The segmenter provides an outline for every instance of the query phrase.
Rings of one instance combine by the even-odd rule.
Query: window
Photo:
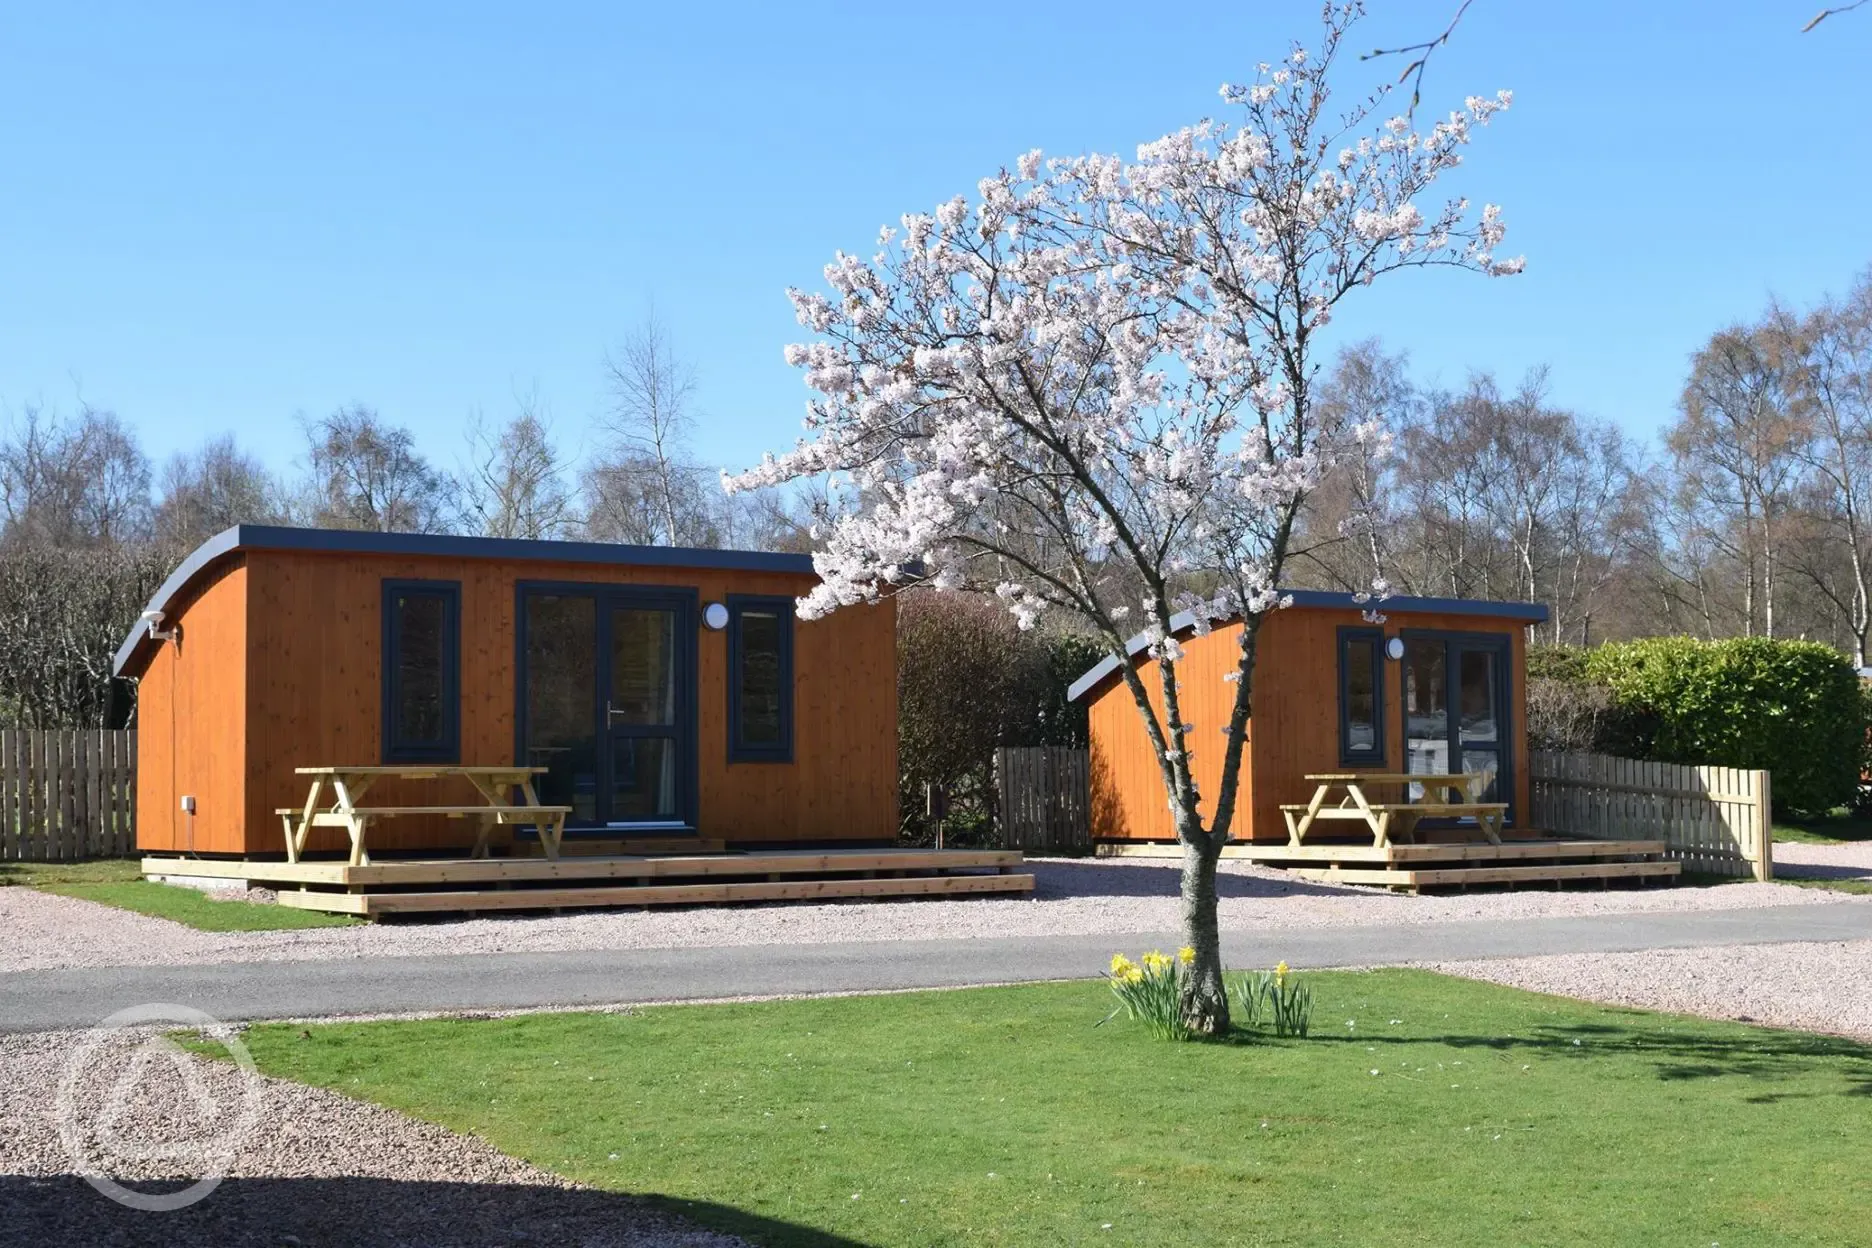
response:
[[[1342,627],[1338,634],[1339,721],[1341,766],[1376,766],[1385,763],[1383,697],[1383,654],[1385,639],[1381,630]]]
[[[384,762],[450,762],[458,760],[460,731],[459,666],[460,587],[457,582],[386,580],[383,584],[383,718],[382,741]]]
[[[794,603],[790,598],[729,595],[727,603],[729,610],[729,755],[731,761],[791,762],[793,757],[793,656]]]

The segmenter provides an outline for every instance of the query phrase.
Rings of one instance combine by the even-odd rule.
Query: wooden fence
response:
[[[1603,755],[1534,751],[1531,756],[1532,826],[1566,835],[1590,838],[1664,840],[1670,857],[1683,861],[1685,870],[1772,879],[1772,836],[1770,775],[1767,771],[1648,762]]]
[[[997,818],[1002,844],[1009,849],[1038,850],[1090,849],[1089,752],[1082,748],[1058,747],[999,748],[996,752]]]
[[[57,861],[128,855],[135,850],[134,808],[136,755],[136,731],[0,729],[0,860]]]

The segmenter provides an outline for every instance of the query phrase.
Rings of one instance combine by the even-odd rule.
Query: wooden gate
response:
[[[133,854],[136,842],[134,817],[136,738],[135,730],[0,729],[0,860],[62,861]]]
[[[1029,850],[1074,850],[1091,848],[1089,805],[1089,751],[1082,748],[1058,747],[1001,748],[996,751],[997,821],[1004,848]]]
[[[1536,751],[1531,754],[1532,826],[1571,837],[1664,840],[1669,856],[1680,861],[1691,871],[1772,879],[1772,831],[1770,774],[1765,771],[1641,761],[1605,755]]]

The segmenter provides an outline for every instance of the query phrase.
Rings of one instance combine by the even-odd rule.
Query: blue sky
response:
[[[793,442],[806,393],[780,349],[800,336],[782,292],[813,283],[836,248],[869,250],[878,225],[957,193],[1025,149],[1123,151],[1220,108],[1215,89],[1314,31],[1318,0],[1174,6],[1083,0],[1063,24],[1041,5],[356,3],[10,5],[0,13],[0,409],[93,402],[133,423],[156,460],[228,430],[278,469],[301,451],[293,416],[362,401],[414,429],[434,459],[453,465],[469,412],[507,413],[517,391],[535,391],[574,450],[604,402],[600,359],[653,302],[701,377],[699,455],[731,465]],[[1432,61],[1425,107],[1511,86],[1517,103],[1471,150],[1464,189],[1503,204],[1525,277],[1408,274],[1346,307],[1333,329],[1409,350],[1421,376],[1456,385],[1474,367],[1512,376],[1546,361],[1558,400],[1647,437],[1669,419],[1688,356],[1714,328],[1757,312],[1771,293],[1805,304],[1872,262],[1866,75],[1872,8],[1797,33],[1819,0],[1475,1],[1452,46]],[[1456,0],[1374,0],[1358,46],[1408,42],[1441,28]]]

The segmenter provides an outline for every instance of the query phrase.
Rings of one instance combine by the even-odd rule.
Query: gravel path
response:
[[[582,1245],[591,1248],[738,1248],[744,1241],[691,1226],[631,1198],[584,1188],[501,1153],[484,1142],[326,1091],[257,1075],[259,1118],[234,1150],[224,1183],[203,1200],[175,1213],[130,1209],[109,1200],[80,1178],[62,1141],[54,1107],[67,1064],[84,1036],[57,1032],[0,1037],[0,1221],[5,1243],[52,1246],[213,1244],[218,1248],[274,1248],[289,1245],[371,1248],[394,1245]],[[142,1191],[174,1193],[202,1172],[176,1160],[134,1160],[132,1150],[183,1149],[195,1157],[217,1137],[227,1138],[244,1099],[244,1077],[232,1063],[191,1057],[149,1033],[123,1033],[122,1041],[98,1049],[75,1085],[81,1136],[106,1174]],[[120,1081],[133,1089],[114,1116],[107,1108]],[[123,1144],[113,1150],[102,1145],[103,1131]],[[148,1060],[131,1082],[139,1049]]]
[[[1872,1041],[1872,940],[1647,950],[1636,952],[1433,963],[1428,969],[1526,989],[1600,1002],[1832,1033]]]
[[[1036,889],[1032,896],[650,909],[459,919],[419,919],[350,927],[252,933],[207,933],[105,906],[16,887],[0,888],[0,971],[73,967],[142,966],[451,954],[665,948],[1048,935],[1104,936],[1173,930],[1179,926],[1178,867],[1174,861],[1033,859]],[[1771,905],[1867,903],[1825,890],[1753,882],[1706,887],[1533,890],[1415,897],[1378,890],[1308,883],[1250,863],[1224,862],[1219,881],[1223,930],[1250,931],[1354,925],[1737,909]]]
[[[1872,879],[1872,840],[1837,844],[1815,844],[1799,842],[1781,842],[1773,846],[1773,860],[1776,874],[1792,877],[1831,879]]]

